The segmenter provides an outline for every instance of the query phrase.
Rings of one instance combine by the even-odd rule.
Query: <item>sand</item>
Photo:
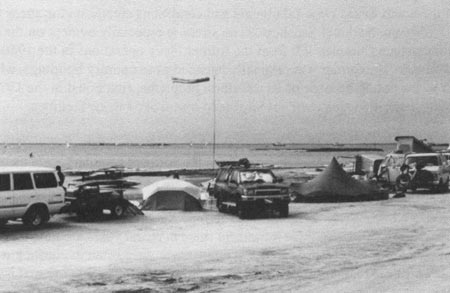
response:
[[[78,222],[74,216],[57,215],[44,227],[36,231],[26,230],[18,221],[8,225],[0,231],[0,292],[242,292],[414,292],[447,291],[450,286],[450,251],[449,236],[450,194],[431,194],[427,192],[418,192],[401,198],[375,202],[331,204],[308,204],[294,203],[290,204],[291,214],[287,219],[269,218],[241,220],[235,216],[210,210],[202,212],[160,211],[146,211],[144,216],[128,217],[121,220],[111,220],[107,217],[95,223]]]

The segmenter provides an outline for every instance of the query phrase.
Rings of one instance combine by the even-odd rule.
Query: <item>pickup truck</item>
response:
[[[216,200],[216,204],[219,212],[235,211],[240,219],[246,219],[254,216],[259,212],[269,209],[278,213],[279,217],[288,217],[290,199],[288,186],[282,183],[282,179],[277,178],[270,169],[254,167],[233,166],[220,169],[215,179],[214,187],[212,189],[212,193]]]

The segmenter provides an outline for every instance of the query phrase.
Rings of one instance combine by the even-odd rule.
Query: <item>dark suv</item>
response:
[[[212,192],[217,201],[217,207],[220,212],[225,212],[229,210],[237,212],[238,216],[242,219],[249,218],[264,210],[269,209],[278,213],[280,217],[287,217],[289,213],[289,205],[290,199],[288,186],[281,183],[283,179],[278,179],[270,169],[265,168],[251,167],[247,168],[234,166],[220,169],[215,179],[215,183]]]

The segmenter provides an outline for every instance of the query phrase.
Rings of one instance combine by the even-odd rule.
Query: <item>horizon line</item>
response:
[[[137,142],[1,142],[0,144],[7,145],[85,145],[108,146],[133,145],[134,146],[157,146],[180,145],[214,145],[210,142],[145,142],[141,143]],[[397,142],[341,142],[337,144],[336,142],[275,142],[277,143],[269,142],[244,142],[240,143],[232,142],[216,142],[215,145],[272,145],[281,147],[285,145],[302,144],[311,144],[340,145],[352,145],[356,144],[360,145],[369,144],[394,144]],[[449,144],[447,143],[434,143],[437,144]]]

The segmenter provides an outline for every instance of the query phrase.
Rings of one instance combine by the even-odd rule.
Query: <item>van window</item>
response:
[[[34,173],[33,176],[35,181],[36,187],[37,188],[53,188],[58,186],[58,184],[54,173]]]
[[[0,191],[7,191],[11,189],[10,182],[10,174],[0,174]]]
[[[22,190],[33,189],[32,179],[31,178],[31,174],[29,173],[20,173],[16,174],[13,174],[14,188],[14,190]]]

